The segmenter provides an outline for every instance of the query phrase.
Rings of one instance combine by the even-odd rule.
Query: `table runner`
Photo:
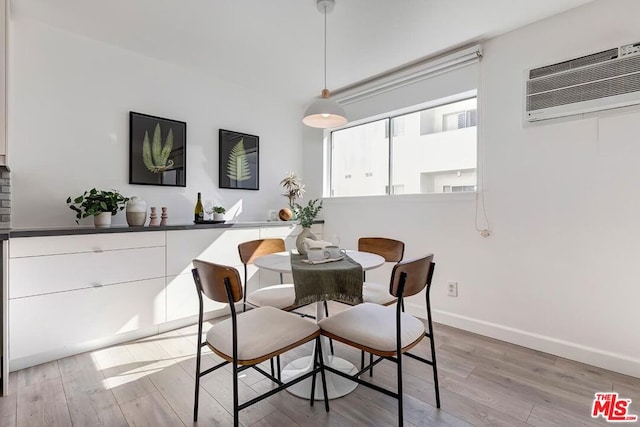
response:
[[[304,305],[320,301],[337,299],[356,304],[363,302],[362,294],[363,280],[363,273],[362,266],[346,255],[343,260],[321,264],[308,264],[301,261],[307,258],[301,255],[291,253],[292,272],[296,297],[295,298],[295,305]]]

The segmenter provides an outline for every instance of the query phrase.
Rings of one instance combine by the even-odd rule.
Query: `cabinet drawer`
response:
[[[10,239],[10,258],[58,254],[88,252],[96,252],[120,249],[152,247],[157,246],[165,246],[165,232],[135,232],[129,233],[97,234],[62,236],[26,237]]]
[[[165,278],[161,278],[109,286],[17,299],[9,301],[10,319],[10,355],[12,360],[52,351],[102,338],[110,337],[118,334],[156,325],[165,322]]]
[[[145,248],[43,256],[37,257],[15,258],[10,259],[10,273],[9,299],[58,292],[110,284],[163,277],[165,276],[165,266],[164,262],[165,252],[165,247]]]

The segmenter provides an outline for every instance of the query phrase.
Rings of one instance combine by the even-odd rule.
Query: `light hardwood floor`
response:
[[[408,358],[404,358],[405,424],[411,426],[572,426],[607,425],[602,418],[595,420],[589,416],[595,392],[616,391],[623,397],[632,399],[631,413],[640,415],[640,379],[619,374],[444,326],[435,324],[442,408],[436,410],[431,368]],[[11,393],[0,399],[0,426],[175,426],[192,425],[193,392],[197,327],[191,326],[179,330],[62,359],[13,373],[10,377]],[[283,392],[241,412],[240,423],[245,426],[391,426],[396,424],[396,400],[359,385],[354,392],[342,398],[330,401],[331,412],[326,414],[321,404],[310,407],[308,402]],[[231,425],[231,373],[228,366],[205,377],[201,382],[199,425]],[[240,400],[246,400],[272,387],[271,383],[254,370],[241,373]],[[395,364],[383,362],[375,368],[374,382],[395,389]],[[336,354],[359,365],[359,352],[336,343]],[[285,354],[283,363],[310,352],[308,346]],[[203,359],[203,370],[219,361],[218,357],[208,352]],[[424,340],[414,352],[428,354],[428,341]],[[338,304],[332,305],[332,312],[345,308]]]

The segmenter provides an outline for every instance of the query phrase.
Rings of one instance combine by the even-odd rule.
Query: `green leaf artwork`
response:
[[[142,156],[144,164],[148,170],[154,173],[158,173],[163,172],[172,167],[174,164],[173,160],[169,160],[174,140],[172,128],[170,128],[164,145],[162,145],[160,124],[158,123],[155,128],[153,136],[153,142],[150,144],[148,132],[146,130],[143,142]]]
[[[227,177],[236,181],[245,181],[251,178],[251,173],[244,145],[244,140],[240,138],[240,141],[234,146],[229,155],[229,158],[227,162]]]

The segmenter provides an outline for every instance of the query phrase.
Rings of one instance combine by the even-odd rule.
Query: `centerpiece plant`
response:
[[[317,217],[319,212],[322,210],[322,201],[316,200],[310,200],[305,207],[295,202],[293,207],[295,215],[303,229],[296,239],[296,248],[300,254],[304,255],[308,252],[304,243],[304,239],[309,238],[317,241],[317,237],[311,232],[310,228]]]

